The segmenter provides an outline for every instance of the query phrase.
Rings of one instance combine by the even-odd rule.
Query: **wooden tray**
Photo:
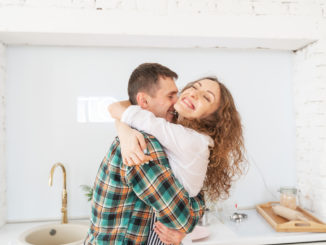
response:
[[[309,221],[290,221],[282,217],[275,214],[272,209],[273,205],[279,204],[279,202],[268,202],[268,203],[257,205],[256,209],[266,220],[277,232],[326,232],[326,224],[321,221],[305,210],[299,207],[296,208],[296,211],[301,212]]]

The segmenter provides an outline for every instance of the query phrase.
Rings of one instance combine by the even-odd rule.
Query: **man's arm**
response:
[[[174,229],[168,228],[164,225],[158,221],[155,224],[154,230],[155,232],[159,237],[162,242],[166,244],[178,245],[181,244],[182,241],[186,235],[186,233],[178,231]]]
[[[146,136],[147,149],[153,160],[147,164],[130,167],[127,168],[126,181],[140,199],[144,201],[148,205],[154,208],[158,221],[170,228],[179,230],[187,233],[191,232],[204,212],[204,202],[202,194],[190,199],[189,195],[173,175],[172,171],[169,167],[167,158],[159,142],[153,137]]]

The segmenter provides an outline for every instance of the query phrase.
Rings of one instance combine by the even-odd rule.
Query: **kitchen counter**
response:
[[[55,223],[59,225],[60,221],[45,221],[43,222],[30,222],[5,224],[4,226],[0,228],[0,245],[19,245],[18,239],[21,234],[25,231],[30,229],[41,225],[51,224]],[[76,223],[89,224],[89,220],[84,219],[82,220],[69,220],[69,223]],[[85,236],[86,238],[86,233]]]
[[[274,244],[302,243],[309,244],[317,244],[319,245],[326,244],[326,233],[297,233],[277,232],[257,213],[255,209],[250,209],[248,210],[244,210],[238,211],[248,214],[248,219],[240,223],[235,223],[226,218],[221,218],[211,213],[208,220],[210,224],[208,227],[211,233],[209,237],[202,239],[193,242],[193,245],[238,245],[251,245]],[[58,222],[52,221],[48,222],[35,222],[25,223],[7,224],[0,229],[0,245],[18,245],[18,238],[21,233],[29,229],[40,225],[52,223],[60,223]],[[87,223],[89,220],[74,220],[70,223]]]
[[[301,243],[312,242],[318,242],[317,245],[326,244],[326,233],[306,233],[302,232],[298,233],[288,232],[276,232],[255,209],[251,209],[247,210],[239,210],[238,212],[247,214],[248,218],[240,223],[236,223],[226,218],[219,217],[211,213],[209,216],[209,224],[208,228],[210,232],[210,236],[192,243],[196,245],[217,245],[221,244],[225,245],[229,244],[250,245],[273,244]],[[311,245],[316,243],[307,243]]]

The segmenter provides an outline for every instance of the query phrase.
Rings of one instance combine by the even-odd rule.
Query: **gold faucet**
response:
[[[61,223],[63,224],[67,224],[68,223],[67,212],[67,199],[66,182],[66,171],[64,165],[61,163],[57,163],[52,166],[49,179],[49,185],[52,186],[52,182],[53,176],[54,171],[57,166],[60,166],[63,172],[63,176],[64,182],[63,186],[62,199],[62,206],[61,210],[62,214],[62,219]]]

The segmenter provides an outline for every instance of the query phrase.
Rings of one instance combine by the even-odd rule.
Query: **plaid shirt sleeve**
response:
[[[127,167],[126,180],[128,184],[142,201],[153,208],[159,221],[168,227],[187,233],[191,232],[204,212],[204,201],[201,192],[198,196],[191,198],[183,187],[174,176],[168,162],[168,160],[161,145],[154,137],[144,134],[147,145],[148,155],[149,153],[154,160],[147,164],[139,165],[132,167]]]

